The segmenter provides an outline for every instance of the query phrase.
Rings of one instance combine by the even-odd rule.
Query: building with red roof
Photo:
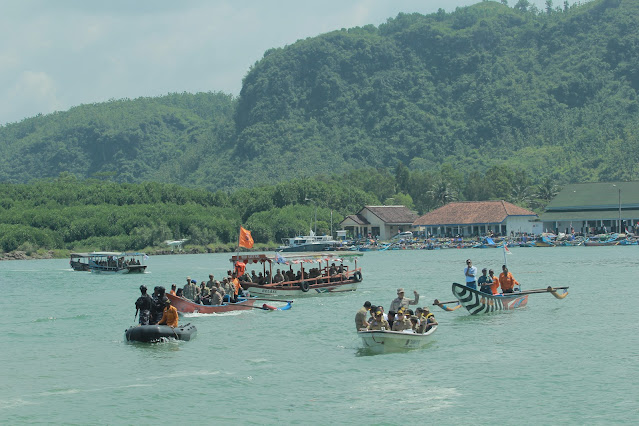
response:
[[[542,232],[542,227],[535,212],[517,206],[511,203],[502,200],[500,201],[485,201],[451,202],[420,217],[413,222],[413,229],[422,232],[435,236],[452,236],[456,235],[467,236],[485,235],[492,233],[496,235],[505,235],[521,233],[538,234]]]

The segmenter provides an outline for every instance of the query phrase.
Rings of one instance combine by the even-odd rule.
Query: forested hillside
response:
[[[484,199],[498,194],[480,183],[493,181],[504,167],[519,174],[519,180],[507,182],[512,192],[506,198],[526,198],[527,189],[549,177],[554,183],[602,180],[630,180],[639,178],[639,99],[639,2],[628,0],[597,0],[581,5],[551,4],[541,12],[520,0],[512,7],[496,2],[484,2],[449,13],[442,11],[433,15],[401,14],[381,25],[339,30],[267,51],[245,76],[239,98],[219,93],[183,94],[79,106],[68,111],[32,118],[0,128],[0,181],[21,183],[69,172],[81,179],[93,177],[116,182],[158,181],[222,191],[321,175],[341,175],[365,168],[393,171],[404,167],[426,187],[415,188],[410,180],[398,180],[402,193],[410,192],[420,211],[430,206],[425,197],[443,191],[459,199]]]

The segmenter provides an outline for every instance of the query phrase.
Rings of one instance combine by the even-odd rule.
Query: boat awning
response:
[[[289,253],[277,253],[274,255],[247,253],[232,256],[230,260],[234,263],[239,260],[247,264],[252,263],[262,263],[267,262],[271,263],[288,264],[315,263],[324,261],[329,262],[339,262],[352,261],[364,254],[360,253],[349,253],[321,252],[310,252],[306,253],[297,253],[293,254]]]

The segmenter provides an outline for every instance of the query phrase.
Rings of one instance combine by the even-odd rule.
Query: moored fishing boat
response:
[[[143,325],[133,326],[125,330],[125,339],[128,341],[132,341],[149,343],[158,342],[174,339],[187,341],[192,339],[197,334],[197,330],[195,326],[188,323],[187,324],[173,328],[166,325]]]
[[[166,296],[171,300],[171,304],[177,309],[179,313],[189,313],[212,314],[235,311],[256,309],[269,310],[286,310],[290,309],[292,301],[288,301],[286,306],[277,308],[264,304],[261,306],[253,306],[257,299],[255,298],[240,298],[237,303],[227,303],[220,305],[202,305],[186,299],[168,293]]]
[[[283,239],[283,245],[279,247],[276,251],[283,252],[313,252],[331,250],[335,249],[342,244],[340,241],[334,240],[331,236],[325,235],[319,236],[315,235],[313,231],[310,231],[310,235],[306,236],[299,236]]]
[[[407,331],[368,330],[358,331],[358,335],[361,337],[364,347],[372,352],[381,353],[393,352],[411,349],[418,349],[427,346],[432,340],[431,336],[437,330],[437,324],[425,333],[415,333]]]
[[[240,283],[243,289],[249,291],[251,295],[265,296],[289,299],[299,297],[313,296],[355,291],[362,280],[361,268],[357,267],[357,257],[363,255],[359,253],[347,252],[332,253],[328,251],[318,253],[294,254],[284,256],[278,252],[274,255],[243,253],[231,257],[231,261],[235,267],[239,262],[248,269],[251,263],[258,264],[262,267],[262,282],[254,282],[240,279]],[[278,282],[273,271],[279,265],[288,266],[290,271],[284,271],[283,280]],[[354,261],[354,269],[344,265],[344,261]],[[293,265],[300,266],[296,274],[293,270]],[[309,264],[317,264],[311,268]]]

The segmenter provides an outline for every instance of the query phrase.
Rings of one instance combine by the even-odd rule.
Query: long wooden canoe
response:
[[[462,306],[466,308],[471,315],[506,310],[511,310],[526,306],[528,299],[528,294],[511,293],[496,295],[490,295],[479,291],[458,283],[452,283],[452,291],[454,295],[459,301]]]

